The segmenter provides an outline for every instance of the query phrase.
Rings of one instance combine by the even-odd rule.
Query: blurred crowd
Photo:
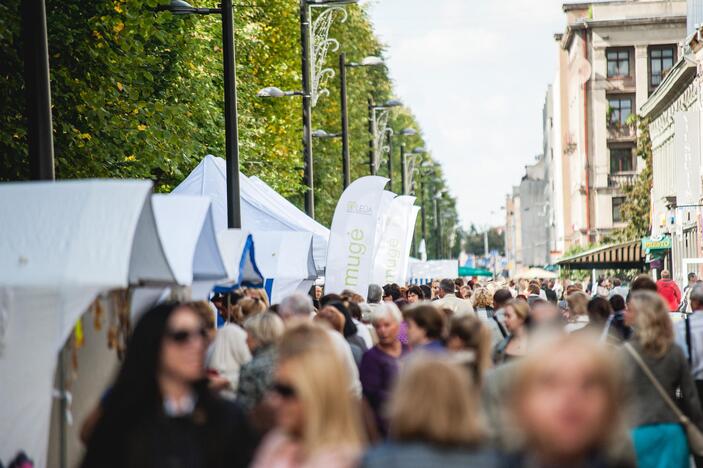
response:
[[[313,286],[308,294],[296,293],[272,305],[262,289],[244,289],[216,295],[210,302],[160,304],[143,315],[133,330],[120,371],[83,425],[82,436],[87,447],[82,467],[279,467],[283,468],[364,467],[674,467],[701,466],[700,428],[703,424],[699,390],[703,390],[703,286],[693,274],[682,292],[665,271],[659,283],[644,274],[627,281],[606,278],[587,285],[557,281],[468,281],[446,278],[427,285],[370,285],[364,295],[352,290],[326,295],[321,286]]]

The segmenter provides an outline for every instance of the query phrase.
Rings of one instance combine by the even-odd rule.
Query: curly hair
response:
[[[486,288],[481,287],[476,289],[472,295],[473,301],[473,306],[476,308],[488,308],[493,306],[493,296],[491,292]]]

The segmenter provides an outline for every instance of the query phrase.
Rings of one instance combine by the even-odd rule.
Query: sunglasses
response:
[[[200,338],[203,339],[207,338],[207,330],[204,328],[200,328],[196,330],[185,330],[187,329],[167,331],[166,337],[175,343],[180,344],[184,344],[188,342],[192,339]]]
[[[286,384],[280,383],[275,383],[272,387],[272,391],[277,394],[284,399],[292,399],[296,397],[296,390],[291,386]]]

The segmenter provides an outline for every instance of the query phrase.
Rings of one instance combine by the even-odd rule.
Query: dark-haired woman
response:
[[[82,468],[137,468],[178,466],[186,468],[215,467],[247,467],[250,461],[254,442],[247,420],[237,405],[219,399],[209,391],[203,364],[207,335],[201,317],[190,307],[176,304],[158,305],[143,316],[137,325],[129,342],[125,360],[109,394],[102,403],[102,414],[88,442]]]

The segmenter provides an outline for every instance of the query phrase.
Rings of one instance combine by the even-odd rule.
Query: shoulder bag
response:
[[[624,346],[654,386],[662,398],[674,413],[682,424],[686,432],[690,450],[696,455],[703,456],[703,435],[697,426],[688,419],[674,402],[635,349],[629,343],[625,343]]]

